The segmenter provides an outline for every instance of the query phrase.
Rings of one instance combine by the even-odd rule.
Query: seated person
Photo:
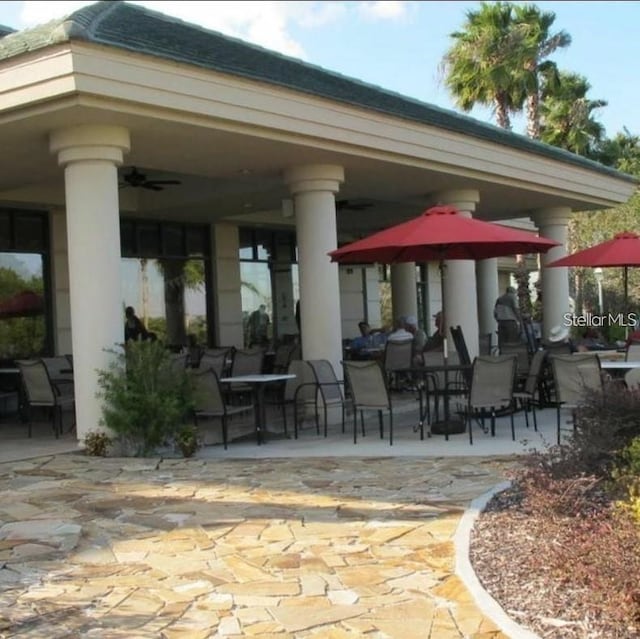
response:
[[[350,345],[352,357],[361,357],[364,349],[371,348],[373,344],[373,342],[370,325],[365,321],[360,321],[358,325],[360,332],[359,336],[351,340]]]
[[[406,319],[403,315],[395,320],[394,325],[394,329],[387,337],[387,341],[396,342],[400,342],[409,341],[413,340],[413,336],[410,332],[406,330],[406,324],[405,326]]]
[[[572,353],[578,351],[577,347],[570,338],[569,332],[568,328],[558,325],[551,328],[546,344],[544,344],[545,350],[552,351],[559,353],[561,352]]]
[[[442,351],[444,342],[445,332],[444,323],[442,317],[442,312],[438,311],[433,317],[435,322],[436,330],[426,341],[423,351]]]
[[[410,315],[405,318],[405,328],[412,336],[412,366],[422,366],[424,362],[422,354],[427,341],[427,337],[425,331],[418,326],[418,322],[416,317]]]
[[[603,337],[597,329],[593,328],[586,328],[581,338],[575,342],[575,347],[578,352],[606,350],[608,348]]]

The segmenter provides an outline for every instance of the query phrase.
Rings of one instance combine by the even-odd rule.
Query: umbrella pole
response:
[[[445,281],[446,267],[443,258],[439,262],[441,290],[441,297],[442,301],[441,306],[442,322],[444,323],[443,340],[443,355],[444,365],[446,366],[448,362],[448,351],[447,328],[446,324],[447,320],[447,316],[445,312]]]
[[[623,273],[624,293],[624,311],[625,315],[624,319],[625,331],[625,341],[628,339],[629,329],[627,321],[629,308],[628,310],[628,266],[625,265]]]

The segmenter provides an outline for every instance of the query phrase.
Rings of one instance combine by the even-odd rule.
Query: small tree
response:
[[[116,356],[107,370],[98,370],[98,380],[100,388],[98,395],[103,401],[103,415],[102,424],[118,435],[123,441],[136,447],[136,456],[145,456],[153,453],[156,448],[172,439],[186,420],[193,405],[193,393],[191,380],[186,369],[172,361],[171,355],[160,342],[148,341],[131,341],[121,350],[108,351]]]

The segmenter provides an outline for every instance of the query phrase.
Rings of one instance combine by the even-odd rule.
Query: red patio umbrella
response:
[[[0,318],[10,318],[32,316],[41,315],[44,311],[44,302],[42,296],[32,291],[26,290],[16,294],[0,303]]]
[[[546,265],[547,267],[576,266],[601,267],[623,267],[624,297],[625,311],[627,310],[628,300],[628,266],[640,266],[640,236],[633,232],[625,231],[615,235],[613,238],[585,249],[573,253]]]
[[[446,318],[444,306],[444,260],[475,260],[519,254],[543,253],[559,243],[528,232],[481,220],[462,216],[456,208],[451,206],[435,206],[424,211],[420,216],[339,248],[329,253],[332,261],[340,263],[392,263],[438,261],[440,266],[443,305],[442,314]],[[443,355],[447,357],[446,338]]]

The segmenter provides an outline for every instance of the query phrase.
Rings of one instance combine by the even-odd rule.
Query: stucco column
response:
[[[123,325],[120,268],[121,257],[117,166],[122,163],[123,154],[130,149],[129,132],[124,128],[115,126],[84,125],[51,132],[50,151],[57,154],[59,164],[64,167],[69,267],[69,279],[77,427],[77,437],[81,441],[87,433],[98,428],[102,415],[101,401],[96,398],[98,369],[106,369],[114,356],[104,352],[123,342]]]
[[[475,267],[475,262],[471,260],[445,260],[445,280],[444,295],[447,335],[450,339],[449,327],[461,326],[469,354],[472,360],[479,352],[479,330]],[[477,190],[471,189],[440,192],[434,195],[436,203],[455,207],[464,217],[471,217],[480,198]]]
[[[331,362],[338,378],[342,379],[342,340],[338,265],[331,262],[328,253],[337,248],[335,194],[344,178],[343,167],[332,165],[309,165],[290,168],[284,175],[285,182],[289,187],[294,199],[298,251],[302,350],[304,359],[326,359]]]
[[[564,325],[564,315],[570,311],[569,304],[569,290],[568,267],[562,267],[544,268],[546,264],[563,257],[567,254],[568,226],[572,210],[568,207],[556,207],[535,211],[531,216],[538,228],[540,236],[559,242],[559,246],[551,248],[547,253],[541,255],[542,303],[543,311],[543,320],[542,333],[543,339],[547,339],[552,328],[557,325]]]
[[[498,258],[489,258],[491,259],[481,260],[476,263],[476,275],[478,302],[478,310],[479,334],[491,334],[491,341],[492,345],[497,343],[497,324],[494,318],[493,311],[495,301],[500,294],[499,290],[498,271]]]
[[[397,317],[412,315],[417,317],[416,270],[416,266],[414,262],[392,264],[390,269],[391,281],[391,287],[393,322]]]

